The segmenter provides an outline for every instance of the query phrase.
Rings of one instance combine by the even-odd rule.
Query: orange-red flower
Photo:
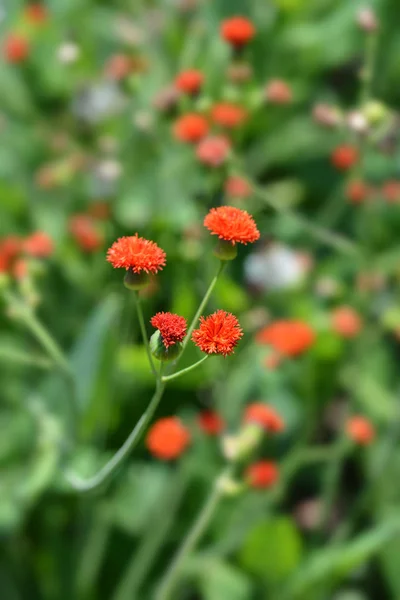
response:
[[[196,149],[196,155],[199,161],[208,166],[213,167],[219,167],[226,161],[229,155],[231,148],[230,142],[226,137],[218,135],[207,137],[200,141]]]
[[[96,228],[92,218],[88,215],[82,214],[76,214],[71,217],[69,223],[69,230],[80,248],[86,252],[93,252],[99,249],[102,245],[103,241],[103,237]]]
[[[357,336],[362,327],[362,321],[358,313],[350,306],[339,306],[332,313],[332,324],[333,328],[337,333],[346,338],[352,338]]]
[[[10,235],[0,240],[0,272],[8,272],[12,271],[13,266],[21,251],[22,247],[22,241],[18,236]]]
[[[214,123],[226,128],[232,129],[239,125],[243,123],[247,116],[246,110],[242,107],[236,105],[229,102],[221,102],[213,106],[211,110],[211,118]]]
[[[199,142],[204,137],[207,135],[209,129],[209,125],[205,117],[196,113],[187,113],[176,120],[173,126],[173,132],[175,137],[182,142],[195,143]]]
[[[107,253],[107,260],[111,263],[114,268],[122,268],[129,269],[138,274],[142,272],[155,274],[165,266],[166,262],[166,254],[156,243],[141,237],[139,237],[137,233],[133,236],[120,237],[109,249]]]
[[[167,348],[174,345],[178,342],[182,342],[186,334],[187,324],[185,318],[176,314],[168,312],[160,312],[153,316],[150,322],[152,326],[159,330],[165,347]]]
[[[193,69],[188,69],[178,74],[175,79],[175,84],[176,88],[182,92],[189,94],[197,94],[201,88],[204,81],[204,77],[203,73],[197,70]]]
[[[258,489],[266,489],[271,487],[279,480],[279,471],[277,465],[272,461],[263,460],[252,464],[246,469],[245,477],[251,487]]]
[[[255,36],[255,27],[247,18],[240,16],[236,16],[222,22],[221,29],[221,34],[222,38],[233,46],[237,48],[243,47],[245,45]]]
[[[278,433],[284,430],[285,426],[283,419],[272,406],[260,402],[256,402],[247,406],[244,413],[244,423],[255,423],[259,425],[267,431]]]
[[[347,186],[346,190],[346,194],[349,200],[354,204],[359,204],[365,201],[370,193],[370,189],[363,180],[352,180]]]
[[[44,23],[48,18],[48,13],[47,9],[43,4],[37,3],[33,3],[26,6],[24,10],[24,14],[28,21],[34,24],[38,25]]]
[[[359,445],[368,445],[374,440],[375,436],[375,429],[371,422],[366,418],[362,416],[357,415],[352,417],[347,421],[346,426],[346,432],[349,438]]]
[[[206,434],[211,435],[218,435],[225,427],[225,423],[222,417],[216,412],[211,410],[201,412],[198,416],[198,425]]]
[[[301,354],[309,348],[315,342],[315,334],[312,328],[305,322],[297,320],[279,320],[267,326],[257,333],[256,340],[258,343],[271,345],[276,351],[287,357],[293,357]]]
[[[232,354],[238,342],[244,334],[239,324],[238,320],[234,315],[223,310],[219,310],[205,318],[201,316],[199,328],[193,331],[192,338],[193,342],[206,354],[219,354],[225,356]]]
[[[6,61],[14,64],[22,62],[28,57],[30,48],[29,49],[29,44],[26,38],[16,33],[10,33],[5,39],[3,48]]]
[[[235,207],[227,206],[223,206],[216,208],[212,208],[206,216],[204,220],[204,226],[210,231],[212,235],[217,235],[220,239],[231,242],[232,244],[241,243],[245,244],[254,242],[259,239],[260,235],[254,220],[248,212]]]
[[[242,198],[240,199],[248,198],[252,193],[252,189],[250,184],[247,180],[240,176],[232,175],[226,181],[224,186],[225,192],[229,197],[234,198]]]
[[[28,237],[24,240],[22,246],[25,253],[30,255],[36,257],[44,258],[49,256],[53,253],[54,249],[54,243],[51,237],[47,233],[40,231],[38,231],[33,233]]]
[[[331,161],[334,167],[340,170],[347,170],[351,168],[359,159],[359,151],[354,146],[348,145],[341,145],[334,150],[331,155]]]
[[[274,104],[282,105],[284,104],[288,104],[292,102],[293,96],[292,91],[289,85],[283,80],[277,79],[272,79],[267,85],[264,92],[266,100]]]
[[[382,189],[382,194],[385,199],[390,203],[400,202],[400,181],[394,180],[389,180],[383,184]]]
[[[149,451],[155,456],[163,460],[172,460],[178,458],[186,449],[190,442],[190,434],[188,430],[183,424],[179,418],[175,417],[166,417],[158,420],[150,429],[147,435],[146,441],[146,445]]]

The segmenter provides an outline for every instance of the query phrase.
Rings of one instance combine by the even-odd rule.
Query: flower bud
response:
[[[263,429],[258,424],[252,423],[247,423],[242,429],[237,436],[225,436],[222,441],[223,453],[226,459],[235,462],[239,460],[242,460],[250,456],[257,447],[261,441],[263,436]]]
[[[182,350],[182,345],[179,341],[167,347],[165,345],[162,338],[161,334],[159,330],[158,330],[153,333],[150,339],[150,350],[152,354],[156,359],[164,362],[168,362],[174,360],[178,357]]]
[[[140,273],[136,273],[130,269],[126,271],[124,279],[124,283],[125,287],[129,289],[134,291],[141,290],[149,284],[149,278],[148,274],[143,271]]]
[[[215,256],[221,260],[226,261],[235,259],[237,255],[237,245],[225,240],[218,240],[217,246],[215,247],[213,252]]]
[[[245,489],[243,482],[239,482],[231,477],[229,476],[222,476],[218,479],[216,484],[218,488],[223,494],[225,496],[233,497],[238,495],[244,491]]]
[[[372,100],[365,105],[363,109],[363,113],[365,118],[370,125],[377,125],[381,123],[388,115],[388,110],[386,106],[381,102],[374,100]]]

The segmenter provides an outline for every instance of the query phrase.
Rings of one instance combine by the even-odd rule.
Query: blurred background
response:
[[[0,302],[0,595],[3,600],[149,600],[224,463],[221,437],[240,428],[244,407],[254,401],[271,404],[285,420],[284,433],[264,441],[258,455],[283,467],[279,485],[270,489],[248,489],[222,501],[197,551],[191,556],[173,600],[400,599],[399,377],[400,179],[399,144],[400,12],[396,0],[357,1],[335,0],[50,0],[39,3],[5,0],[0,3]],[[202,223],[209,208],[229,204],[252,213],[262,236],[258,243],[240,247],[238,256],[222,274],[206,312],[222,308],[237,315],[246,335],[232,358],[217,357],[168,386],[155,418],[178,415],[190,430],[191,445],[180,459],[166,463],[151,455],[144,440],[108,485],[90,494],[78,494],[64,478],[66,469],[90,477],[122,444],[149,403],[154,387],[130,294],[122,285],[122,274],[105,261],[107,248],[120,236],[136,233],[154,241],[167,252],[167,266],[142,293],[146,326],[156,311],[172,311],[191,319],[217,267],[212,240]],[[261,334],[277,320],[301,322],[313,336],[296,350],[277,348]],[[363,414],[375,433],[338,456],[346,417]],[[238,49],[221,32],[221,23],[238,14],[248,19],[255,27],[255,36]],[[210,131],[202,145],[186,141],[181,120],[188,112],[203,116]],[[177,76],[193,68],[202,75],[198,86],[180,82]],[[192,346],[181,365],[186,367],[200,357]],[[221,423],[213,429],[202,417],[211,410]]]

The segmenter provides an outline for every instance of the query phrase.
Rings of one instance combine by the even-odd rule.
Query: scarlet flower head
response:
[[[207,410],[200,413],[197,420],[199,426],[202,431],[209,435],[218,435],[225,427],[225,423],[222,417],[216,412],[211,410]]]
[[[186,320],[184,317],[168,312],[160,312],[153,316],[150,322],[152,326],[159,330],[164,346],[167,348],[174,345],[179,342],[182,342],[186,334],[187,325]]]
[[[285,425],[282,418],[272,406],[259,402],[250,404],[246,407],[244,415],[244,423],[255,423],[260,426],[268,432],[279,433],[285,429]]]
[[[282,105],[291,103],[293,98],[293,94],[291,89],[289,85],[283,80],[277,79],[272,79],[267,85],[264,92],[266,100],[273,104]]]
[[[23,242],[22,246],[25,253],[35,257],[42,258],[48,257],[53,253],[54,249],[54,243],[50,236],[46,232],[38,231],[33,233],[27,238]]]
[[[340,170],[344,171],[350,169],[353,165],[357,163],[359,159],[359,154],[358,150],[354,146],[348,145],[341,145],[334,150],[331,155],[331,161],[334,167]]]
[[[196,113],[187,113],[176,120],[173,126],[173,132],[175,137],[180,141],[190,143],[196,143],[198,142],[207,135],[209,129],[209,125],[205,117]]]
[[[211,112],[211,118],[214,123],[228,129],[232,129],[236,127],[244,122],[247,116],[246,110],[242,107],[236,105],[229,102],[221,102],[213,106]]]
[[[193,342],[206,354],[217,354],[227,356],[233,353],[238,341],[243,337],[243,332],[239,324],[238,320],[234,315],[223,310],[219,310],[205,318],[201,316],[199,328],[193,331],[192,338]]]
[[[229,197],[233,198],[237,198],[244,199],[249,197],[252,193],[252,189],[250,184],[247,180],[240,176],[232,175],[226,181],[224,186],[225,192]]]
[[[357,415],[352,417],[347,421],[346,426],[346,432],[349,438],[357,444],[362,445],[368,445],[374,440],[375,436],[375,429],[371,422],[366,418],[362,416]]]
[[[175,79],[175,87],[180,91],[184,93],[191,94],[197,94],[201,88],[204,82],[204,77],[203,73],[197,70],[193,69],[188,69],[178,74]]]
[[[96,228],[92,218],[88,215],[82,214],[76,214],[71,217],[69,224],[69,230],[80,248],[86,252],[93,252],[99,249],[103,242],[103,237]]]
[[[29,44],[25,37],[19,34],[15,33],[9,33],[5,40],[3,48],[6,61],[10,63],[15,64],[20,63],[26,60],[29,54]]]
[[[180,419],[176,417],[168,417],[157,420],[149,431],[146,438],[146,445],[149,451],[155,456],[163,460],[172,460],[177,458],[183,453],[190,443],[190,434],[188,430],[182,423]]]
[[[248,212],[235,207],[227,206],[222,206],[217,208],[212,208],[206,216],[204,220],[204,226],[210,231],[212,235],[217,235],[219,239],[227,241],[234,245],[238,243],[246,244],[255,242],[259,239],[260,235],[255,222],[252,216]]]
[[[165,266],[166,262],[166,254],[156,243],[141,237],[140,238],[137,233],[133,236],[128,236],[122,237],[112,244],[107,253],[107,261],[111,263],[114,268],[124,268],[138,274],[142,272],[155,274]]]
[[[349,200],[354,204],[360,204],[364,202],[367,198],[370,192],[369,187],[361,180],[352,180],[348,185],[346,189],[346,194]]]
[[[278,352],[284,356],[289,357],[298,356],[307,350],[315,341],[315,334],[312,328],[306,322],[295,320],[279,320],[267,326],[257,333],[256,340],[259,344],[267,344],[271,346]]]
[[[279,471],[277,465],[272,461],[263,460],[252,464],[246,469],[245,476],[250,486],[256,489],[267,489],[273,486],[279,480]]]
[[[334,330],[344,338],[353,338],[357,336],[362,327],[362,322],[358,313],[350,306],[340,306],[335,309],[332,314],[332,325]]]
[[[222,22],[221,29],[221,35],[224,40],[236,48],[241,48],[251,41],[255,35],[255,27],[247,18],[240,16],[236,16]]]
[[[222,165],[228,158],[231,148],[230,142],[226,137],[217,135],[204,138],[198,145],[196,149],[196,155],[199,161],[208,166],[216,168]]]
[[[26,6],[24,10],[24,14],[28,21],[33,24],[39,25],[46,22],[48,18],[48,13],[47,9],[43,4],[39,3],[33,3]]]

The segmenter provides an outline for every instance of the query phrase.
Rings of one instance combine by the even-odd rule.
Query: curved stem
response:
[[[182,566],[185,560],[192,552],[204,533],[208,525],[223,494],[223,489],[220,483],[221,480],[230,476],[232,468],[230,464],[215,481],[210,493],[193,525],[174,558],[155,595],[155,600],[171,600],[172,594],[177,578],[179,577]]]
[[[95,490],[113,476],[118,468],[136,445],[140,439],[143,432],[153,415],[162,397],[165,387],[164,383],[158,382],[156,390],[149,405],[128,437],[118,451],[114,455],[95,475],[88,479],[83,479],[71,472],[65,474],[66,479],[75,490],[81,492],[89,492]]]
[[[179,377],[187,373],[196,368],[201,364],[208,358],[209,358],[209,355],[204,355],[200,360],[193,364],[181,370],[170,375],[164,376],[162,377],[162,381],[165,382],[170,381]]]
[[[156,369],[154,363],[152,356],[150,351],[149,342],[145,326],[144,318],[141,303],[141,301],[137,291],[134,292],[135,303],[137,314],[142,336],[148,358],[149,363],[154,376],[157,377]]]

